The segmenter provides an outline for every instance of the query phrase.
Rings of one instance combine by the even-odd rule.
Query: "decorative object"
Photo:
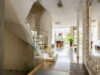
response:
[[[62,33],[57,34],[60,36],[62,36]]]
[[[87,61],[88,67],[89,72],[92,73],[92,72],[95,73],[90,75],[100,75],[100,71],[99,73],[100,69],[100,58],[98,58],[89,54],[87,57]],[[92,69],[89,69],[90,68]]]
[[[56,62],[56,61],[58,57],[58,53],[50,48],[46,48],[44,51],[44,61],[47,62]]]
[[[63,4],[61,0],[59,0],[57,4],[57,5],[59,8],[63,7]]]
[[[63,46],[64,41],[56,41],[56,47],[58,48],[62,48]]]
[[[95,45],[95,49],[98,51],[100,51],[100,46],[99,45]]]
[[[67,39],[69,40],[70,44],[70,46],[73,46],[74,39],[72,38]]]

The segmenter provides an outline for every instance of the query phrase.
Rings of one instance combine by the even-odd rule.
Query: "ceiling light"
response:
[[[57,5],[59,8],[63,7],[63,4],[61,0],[59,0],[57,4]]]

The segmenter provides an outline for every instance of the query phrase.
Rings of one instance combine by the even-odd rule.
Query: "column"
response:
[[[83,0],[83,62],[86,63],[86,59],[89,52],[89,32],[90,28],[89,23],[89,0]]]
[[[81,9],[77,10],[77,62],[79,62],[79,21],[80,23],[79,19],[80,15],[79,17],[80,10]]]
[[[91,21],[92,17],[91,19],[92,13],[92,4],[90,3],[88,7],[90,8],[88,8],[89,10],[89,53],[91,53]]]
[[[74,27],[72,25],[70,28],[70,34],[71,38],[74,38]]]
[[[98,40],[100,40],[100,22],[99,20],[98,27]]]

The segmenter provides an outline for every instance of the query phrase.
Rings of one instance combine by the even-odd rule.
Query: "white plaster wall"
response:
[[[34,62],[37,62],[32,60],[34,60],[34,51],[32,46],[30,45],[28,45],[26,50],[24,51],[26,51],[25,55],[25,59],[27,66],[28,67],[34,69],[32,68],[34,64]]]
[[[38,1],[36,0],[10,0],[12,4],[14,9],[15,9],[17,14],[19,15],[17,16],[21,18],[20,19],[24,21],[26,18],[26,17],[28,14],[34,2]]]
[[[31,32],[25,23],[26,18],[34,2],[38,0],[5,0],[5,22],[12,31],[13,33],[14,31],[14,34],[18,35],[16,36],[30,44],[31,46],[33,44],[32,39],[33,41]],[[18,29],[17,30],[17,31],[14,30]],[[9,22],[9,26],[8,24]]]
[[[35,19],[35,14],[34,14],[30,12],[27,18],[27,22],[28,22],[31,28],[31,30],[34,30],[35,28],[35,23],[36,17]]]
[[[5,69],[19,70],[23,70],[24,68],[24,64],[26,53],[25,53],[28,48],[28,44],[16,37],[11,31],[6,28],[5,29],[5,37],[4,35],[5,39],[4,37],[5,41],[4,44],[5,52],[4,57],[5,55],[4,61],[5,59],[4,63],[5,61]],[[30,53],[29,55],[31,55]]]

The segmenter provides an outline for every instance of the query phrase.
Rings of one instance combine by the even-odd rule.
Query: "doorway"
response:
[[[54,30],[55,40],[55,44],[56,48],[64,48],[65,45],[69,45],[68,37],[70,36],[70,29],[68,28],[64,28],[66,29],[56,29]]]

